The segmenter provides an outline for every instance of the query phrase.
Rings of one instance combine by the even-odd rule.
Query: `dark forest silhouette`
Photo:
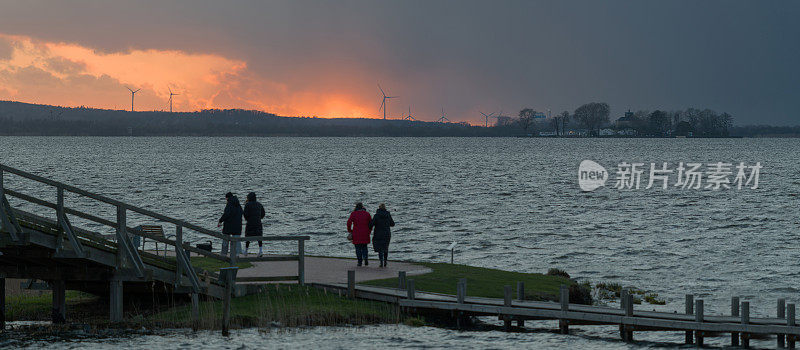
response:
[[[640,111],[626,114],[625,118],[609,118],[607,103],[591,103],[579,106],[573,114],[565,111],[550,118],[538,119],[533,116],[542,114],[528,108],[522,109],[518,117],[498,116],[494,125],[487,127],[470,125],[466,123],[452,123],[354,118],[283,117],[260,111],[233,109],[216,109],[193,112],[178,112],[148,111],[136,112],[79,107],[63,107],[6,101],[0,101],[0,135],[85,136],[394,136],[426,137],[447,136],[475,137],[539,136],[542,132],[555,131],[552,136],[577,136],[569,130],[584,130],[583,136],[597,136],[599,128],[610,128],[614,130],[633,129],[637,137],[665,137],[678,136],[711,137],[742,136],[800,136],[800,127],[750,126],[733,127],[731,115],[707,110],[689,109],[674,112]]]

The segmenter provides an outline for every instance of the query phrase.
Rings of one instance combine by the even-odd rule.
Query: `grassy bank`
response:
[[[504,298],[503,286],[508,285],[512,286],[513,294],[516,298],[517,282],[523,282],[527,300],[557,300],[560,286],[564,284],[572,286],[575,282],[567,278],[535,273],[523,273],[506,271],[494,269],[444,263],[417,263],[432,269],[431,273],[406,277],[409,279],[413,279],[417,290],[449,294],[456,294],[456,285],[460,278],[467,278],[467,295],[478,297]],[[361,284],[385,287],[398,287],[398,278],[386,279],[362,282]]]
[[[360,300],[351,300],[336,294],[328,293],[311,287],[286,284],[288,285],[266,285],[261,293],[232,299],[231,310],[232,327],[266,327],[279,326],[283,327],[310,326],[353,325],[401,322],[402,318],[397,307],[384,303]],[[181,305],[141,320],[145,323],[166,327],[190,327],[192,322],[190,305]],[[200,310],[200,329],[221,329],[222,301],[201,301]]]
[[[306,286],[291,284],[272,284],[263,286],[260,293],[232,299],[231,315],[232,327],[286,327],[309,326],[352,325],[404,322],[413,323],[420,320],[402,314],[397,306],[386,303],[362,300],[350,300],[345,297]],[[415,280],[416,290],[450,294],[456,294],[456,283],[462,278],[467,278],[467,296],[498,298],[503,298],[503,286],[511,285],[515,296],[517,282],[524,282],[527,300],[557,300],[560,285],[570,285],[570,300],[582,287],[564,275],[514,272],[493,269],[442,263],[417,263],[432,269],[431,273],[408,277]],[[191,305],[186,298],[158,297],[139,295],[137,299],[126,298],[125,323],[118,325],[109,325],[107,302],[101,298],[80,292],[67,291],[67,320],[92,324],[98,327],[127,327],[170,328],[191,327],[193,322]],[[9,320],[49,320],[51,311],[51,295],[49,291],[9,296]],[[221,329],[222,300],[201,299],[199,327],[203,329]],[[198,268],[215,271],[222,267],[215,259],[194,257],[191,262]],[[397,287],[397,278],[386,279],[362,282],[367,285]],[[239,266],[246,269],[250,264],[244,263]]]
[[[49,291],[36,291],[6,296],[6,316],[8,320],[50,320],[52,312],[52,293]],[[80,318],[91,317],[96,312],[96,304],[99,298],[90,294],[71,290],[66,292],[66,299],[70,316],[76,318]]]

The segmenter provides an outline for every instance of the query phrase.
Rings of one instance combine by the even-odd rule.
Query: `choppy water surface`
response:
[[[755,315],[774,315],[775,298],[783,297],[796,302],[800,273],[797,268],[797,204],[800,141],[792,139],[627,139],[310,138],[29,138],[1,137],[0,162],[214,229],[224,204],[223,193],[256,191],[267,209],[266,234],[310,234],[309,254],[351,256],[352,249],[345,239],[345,222],[354,202],[362,200],[371,212],[384,201],[398,224],[394,232],[390,258],[430,261],[450,260],[446,247],[452,240],[459,241],[456,262],[526,272],[542,272],[551,267],[560,267],[581,280],[618,282],[656,291],[668,301],[667,309],[681,310],[685,292],[705,298],[707,313],[728,311],[730,295],[740,295],[752,301]],[[669,162],[674,169],[678,162],[739,162],[763,164],[759,189],[713,191],[670,189],[627,191],[603,188],[591,193],[581,192],[577,184],[577,166],[583,159],[593,159],[613,172],[618,162]],[[405,340],[408,347],[424,346],[412,342],[415,337],[446,341],[448,346],[495,345],[494,338],[556,346],[578,343],[594,347],[624,347],[601,339],[618,337],[618,333],[587,329],[587,337],[566,337],[538,332],[530,334],[462,333],[436,329],[381,326],[368,328],[376,332],[314,330],[292,334],[290,344],[312,344],[316,341],[350,347],[349,342],[396,346],[394,336]],[[54,199],[54,190],[9,177],[8,186]],[[97,211],[112,220],[113,207],[87,207],[91,202],[72,196],[67,205]],[[247,342],[277,341],[273,336],[247,332]],[[664,333],[652,339],[678,342],[683,338]],[[133,224],[146,220],[132,215]]]

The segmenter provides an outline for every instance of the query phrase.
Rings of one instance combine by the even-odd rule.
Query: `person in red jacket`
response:
[[[370,242],[370,236],[372,228],[372,220],[371,215],[368,213],[361,202],[356,204],[354,211],[350,215],[347,221],[347,230],[352,236],[352,243],[354,244],[358,261],[357,266],[362,266],[362,260],[365,266],[368,266],[368,249],[367,247]]]

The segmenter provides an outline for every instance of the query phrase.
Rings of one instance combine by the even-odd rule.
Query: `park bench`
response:
[[[164,238],[165,237],[163,227],[159,225],[140,225],[139,227],[143,233],[153,236]],[[158,255],[159,251],[158,247],[159,241],[154,241],[156,255]],[[145,245],[146,237],[142,237],[142,244],[141,246],[144,251]],[[164,244],[164,254],[166,257],[167,249],[166,244]]]

